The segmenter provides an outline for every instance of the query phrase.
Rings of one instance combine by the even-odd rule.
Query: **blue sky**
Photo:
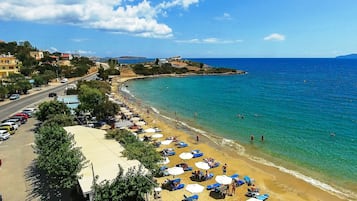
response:
[[[66,52],[75,52],[88,56],[143,56],[153,58],[159,57],[163,58],[179,55],[183,57],[237,57],[241,58],[262,57],[333,57],[344,54],[357,53],[357,0],[351,0],[179,0],[35,0],[5,0],[0,2],[0,39],[7,42],[29,40],[33,46],[43,50]]]

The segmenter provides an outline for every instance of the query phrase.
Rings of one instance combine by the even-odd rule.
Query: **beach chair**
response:
[[[176,167],[182,167],[184,171],[192,171],[193,169],[194,168],[190,167],[185,163],[179,163],[181,164],[177,164]]]
[[[175,155],[175,151],[171,148],[167,148],[163,150],[162,149],[161,154],[164,156],[171,156]]]
[[[210,168],[215,168],[219,166],[221,164],[218,162],[216,162],[212,165],[210,165]]]
[[[198,200],[199,196],[196,194],[188,197],[185,195],[184,194],[184,199],[181,201],[194,201]]]
[[[236,180],[236,185],[238,186],[240,186],[246,183],[242,180],[238,180],[240,179]]]
[[[214,189],[219,187],[222,185],[218,183],[213,183],[215,184],[207,185],[206,189],[209,190],[214,190]]]
[[[178,184],[178,185],[172,188],[171,191],[179,190],[184,188],[185,185],[183,184]]]
[[[269,194],[264,194],[260,195],[256,195],[255,198],[259,200],[264,201],[268,199],[269,198]]]
[[[176,146],[179,148],[183,148],[188,146],[188,144],[182,141],[181,141],[177,143],[176,142]]]
[[[248,186],[252,185],[252,182],[249,176],[244,176],[244,178],[243,178],[245,182],[245,184],[246,182]]]
[[[240,175],[236,173],[230,176],[232,179],[237,179],[239,176]]]
[[[191,154],[192,153],[193,154],[193,158],[202,157],[203,155],[203,153],[199,150],[192,150]]]

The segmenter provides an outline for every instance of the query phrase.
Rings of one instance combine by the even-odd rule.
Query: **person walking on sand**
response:
[[[234,181],[233,181],[231,185],[232,185],[232,195],[235,195],[236,187],[236,185]]]
[[[226,175],[227,169],[227,164],[225,163],[222,167],[222,171],[224,175]]]
[[[199,136],[197,134],[196,139],[197,144],[199,141]]]

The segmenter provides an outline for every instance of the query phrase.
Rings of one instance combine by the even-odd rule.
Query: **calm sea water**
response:
[[[172,117],[176,116],[181,120],[201,129],[228,139],[235,140],[245,147],[267,156],[269,160],[275,157],[274,163],[310,175],[316,179],[340,185],[357,185],[357,60],[323,59],[189,59],[213,66],[234,68],[249,71],[247,75],[217,76],[199,76],[176,78],[165,78],[141,80],[129,82],[129,91],[145,103],[154,107],[164,114]],[[254,143],[250,142],[250,135],[255,135]],[[264,143],[259,141],[264,134]]]

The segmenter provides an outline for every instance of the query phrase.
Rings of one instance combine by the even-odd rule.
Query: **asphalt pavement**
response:
[[[27,123],[22,125],[7,141],[0,141],[0,158],[1,162],[0,171],[0,194],[2,197],[3,201],[11,201],[40,200],[39,194],[40,188],[37,176],[32,164],[36,156],[33,151],[34,137],[35,134],[33,130],[37,121],[35,118],[30,118]],[[30,94],[21,96],[20,100],[10,101],[8,100],[0,103],[0,120],[6,119],[13,114],[20,111],[26,107],[32,107],[36,106],[41,102],[52,99],[48,97],[48,93],[55,92],[62,95],[67,85],[75,82],[80,79],[92,79],[96,75],[92,74],[81,78],[73,79],[66,83],[53,83],[45,87],[40,90],[36,89],[30,91]]]

